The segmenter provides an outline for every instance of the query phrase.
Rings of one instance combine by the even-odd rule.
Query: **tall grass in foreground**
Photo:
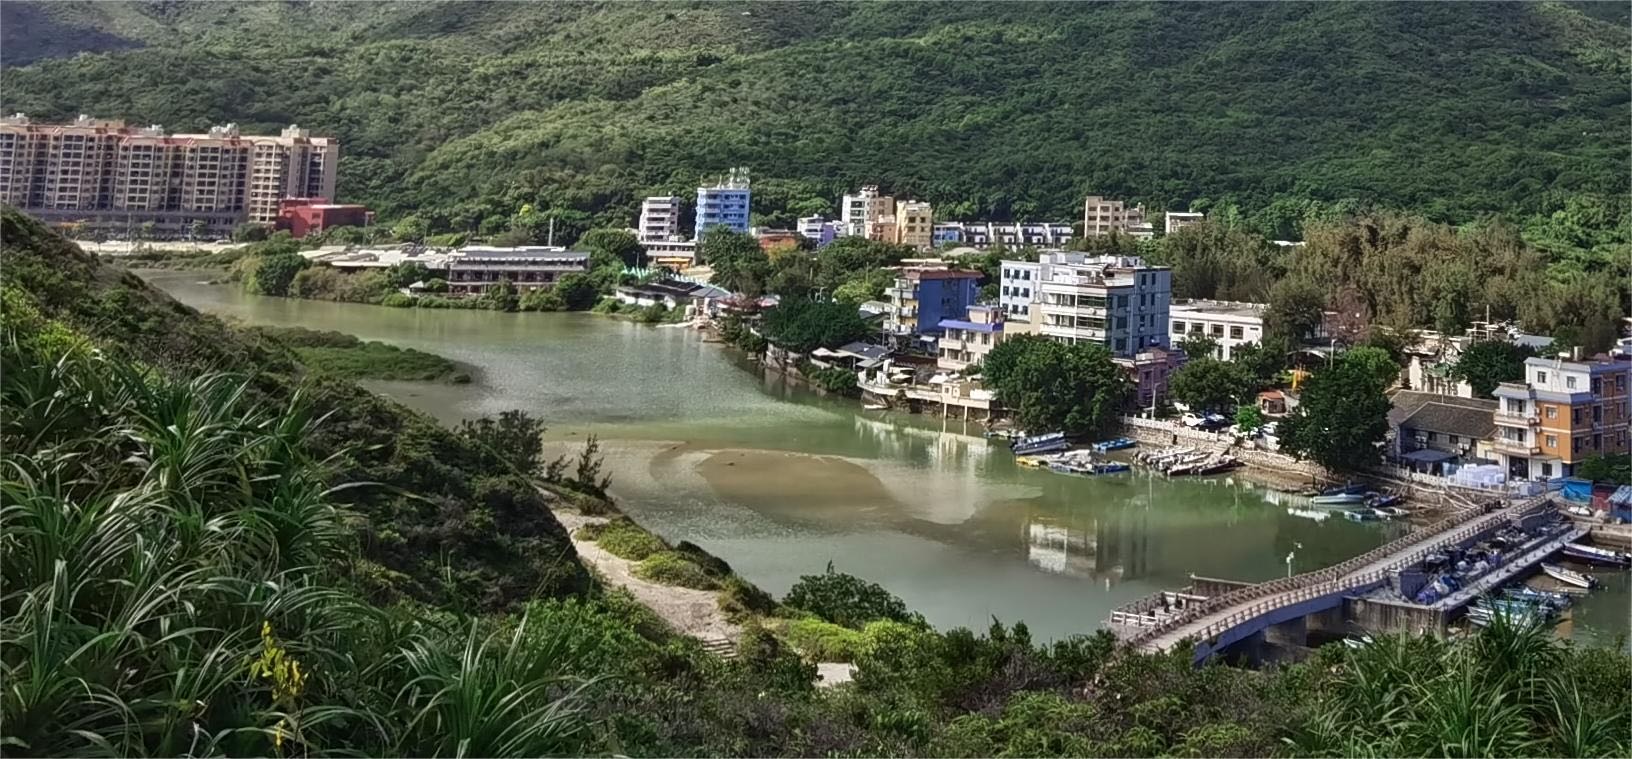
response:
[[[320,423],[299,396],[275,409],[258,405],[244,379],[212,374],[181,381],[76,345],[50,352],[35,337],[7,333],[1,346],[0,575],[5,578],[0,600],[0,749],[11,755],[144,755],[353,753],[412,755],[536,755],[574,751],[583,731],[578,682],[563,680],[564,652],[518,630],[504,637],[488,622],[462,623],[412,610],[381,610],[360,602],[343,584],[355,516],[336,507],[325,484],[324,462],[311,459],[304,441]]]

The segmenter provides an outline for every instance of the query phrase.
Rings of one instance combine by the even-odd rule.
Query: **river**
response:
[[[599,437],[619,505],[641,524],[673,541],[690,540],[730,562],[743,577],[780,596],[802,575],[822,572],[826,565],[882,584],[939,627],[985,627],[993,619],[1024,622],[1040,640],[1093,631],[1118,603],[1185,584],[1190,574],[1259,581],[1295,573],[1331,565],[1401,534],[1403,525],[1313,519],[1293,513],[1287,497],[1234,478],[1165,480],[1138,473],[1092,479],[1018,468],[1005,447],[982,439],[978,426],[889,412],[864,412],[853,402],[823,398],[768,375],[687,329],[640,325],[589,314],[525,314],[388,308],[246,295],[231,287],[204,284],[197,272],[144,272],[148,280],[200,310],[249,323],[328,329],[444,355],[474,368],[474,384],[372,383],[371,387],[446,421],[520,408],[548,421],[551,455],[577,452],[587,434]],[[1606,640],[1626,631],[1627,574],[1606,577],[1612,587],[1575,608],[1574,636]]]

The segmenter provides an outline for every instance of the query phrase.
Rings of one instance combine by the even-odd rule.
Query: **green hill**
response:
[[[1627,195],[1629,43],[1623,8],[1561,3],[821,4],[625,3],[593,4],[167,3],[3,4],[8,62],[34,62],[8,71],[2,107],[52,119],[83,112],[188,130],[227,120],[261,130],[293,122],[343,139],[341,195],[395,216],[419,210],[439,228],[477,229],[485,217],[509,217],[525,202],[553,211],[571,228],[629,223],[642,194],[680,192],[732,165],[750,166],[756,178],[756,208],[773,224],[828,207],[837,192],[864,181],[934,201],[943,217],[1075,218],[1089,192],[1136,198],[1159,208],[1236,206],[1245,220],[1271,236],[1292,235],[1312,204],[1402,207],[1442,221],[1552,213],[1574,194]]]

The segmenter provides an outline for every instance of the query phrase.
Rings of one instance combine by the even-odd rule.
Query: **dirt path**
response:
[[[714,649],[727,642],[733,652],[742,632],[741,627],[728,621],[718,605],[718,592],[684,588],[651,582],[635,576],[633,572],[636,563],[611,554],[592,541],[581,540],[574,536],[572,542],[583,562],[601,575],[609,586],[625,588],[639,601],[668,623],[676,632],[700,639]],[[609,519],[583,515],[557,501],[553,510],[556,517],[571,535],[584,525],[606,523]]]

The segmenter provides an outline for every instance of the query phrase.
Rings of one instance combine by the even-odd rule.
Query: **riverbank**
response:
[[[384,380],[465,384],[472,383],[471,369],[441,356],[410,348],[404,348],[375,341],[365,341],[355,336],[337,331],[308,329],[299,327],[276,327],[258,326],[246,328],[249,332],[275,340],[291,349],[305,366],[321,372],[350,380]]]

